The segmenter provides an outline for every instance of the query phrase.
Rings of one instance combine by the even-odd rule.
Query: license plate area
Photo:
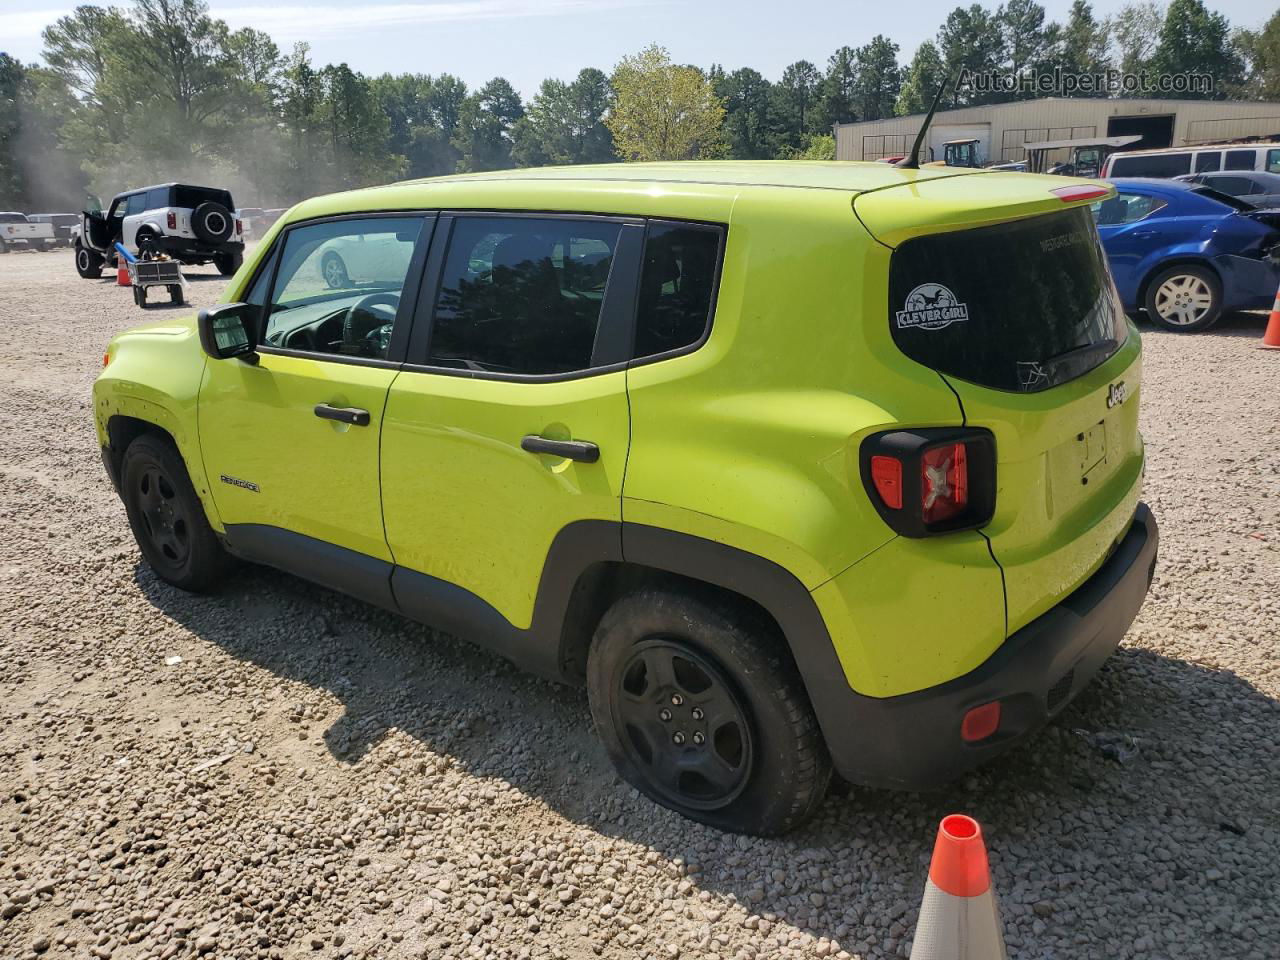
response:
[[[1101,421],[1077,436],[1080,459],[1080,472],[1082,484],[1087,485],[1091,474],[1101,473],[1107,461],[1107,434],[1105,421]]]

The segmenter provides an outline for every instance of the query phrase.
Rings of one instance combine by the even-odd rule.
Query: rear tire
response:
[[[331,289],[343,289],[350,286],[350,277],[344,261],[341,256],[333,252],[327,252],[321,260],[321,271],[325,284]]]
[[[242,263],[243,258],[241,254],[237,253],[219,253],[214,258],[214,262],[221,276],[232,276],[238,271]]]
[[[80,277],[87,279],[100,279],[103,271],[104,259],[100,254],[85,247],[78,240],[75,245],[75,258],[77,271]]]
[[[823,801],[831,775],[830,758],[799,676],[774,628],[753,611],[716,599],[702,599],[669,590],[648,589],[620,598],[602,618],[589,653],[587,673],[589,701],[597,732],[620,774],[640,792],[687,817],[722,830],[759,835],[780,835],[804,823]]]
[[[1179,264],[1161,271],[1155,275],[1147,285],[1145,300],[1146,313],[1152,323],[1166,330],[1181,333],[1201,332],[1213,326],[1221,316],[1223,298],[1220,280],[1212,270],[1195,264]]]
[[[144,559],[161,579],[184,590],[203,593],[215,586],[224,575],[229,565],[229,559],[209,524],[202,505],[191,484],[183,459],[171,441],[156,434],[144,434],[133,441],[125,451],[121,472],[121,494],[132,531]]]
[[[139,231],[136,240],[137,254],[139,259],[146,259],[158,252],[157,237],[150,230]]]

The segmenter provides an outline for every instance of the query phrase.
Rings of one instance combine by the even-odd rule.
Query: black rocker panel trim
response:
[[[241,558],[273,567],[387,609],[397,610],[390,584],[393,567],[388,562],[314,538],[269,525],[251,524],[227,524],[223,541],[228,551]]]

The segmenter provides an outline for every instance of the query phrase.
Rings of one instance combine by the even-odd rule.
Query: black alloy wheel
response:
[[[186,564],[191,548],[191,525],[173,484],[158,465],[149,465],[136,474],[134,494],[137,498],[143,527],[153,550],[171,565],[180,568]]]
[[[718,809],[732,802],[743,790],[752,767],[752,736],[746,713],[727,678],[714,663],[677,638],[655,637],[641,641],[616,672],[612,705],[616,727],[626,735],[622,739],[624,751],[662,797],[679,806],[707,810]]]

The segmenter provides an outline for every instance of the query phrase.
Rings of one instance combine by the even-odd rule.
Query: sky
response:
[[[211,12],[234,27],[250,26],[269,33],[285,52],[297,41],[309,43],[316,64],[343,62],[366,74],[412,72],[457,74],[473,89],[494,76],[505,76],[527,99],[545,77],[572,78],[582,67],[595,66],[607,71],[622,57],[654,41],[666,47],[675,62],[704,66],[718,63],[730,70],[749,65],[775,81],[787,64],[805,58],[823,68],[832,51],[841,45],[860,46],[880,32],[899,44],[904,64],[922,41],[931,38],[958,0],[865,3],[844,0],[450,0],[210,0]],[[0,49],[26,62],[40,59],[40,30],[76,5],[68,0],[0,0]],[[1226,15],[1233,26],[1259,27],[1270,11],[1255,0],[1210,0],[1209,7]],[[1065,20],[1071,0],[1043,0],[1050,19]],[[1094,14],[1100,18],[1118,10],[1123,0],[1093,0]]]

